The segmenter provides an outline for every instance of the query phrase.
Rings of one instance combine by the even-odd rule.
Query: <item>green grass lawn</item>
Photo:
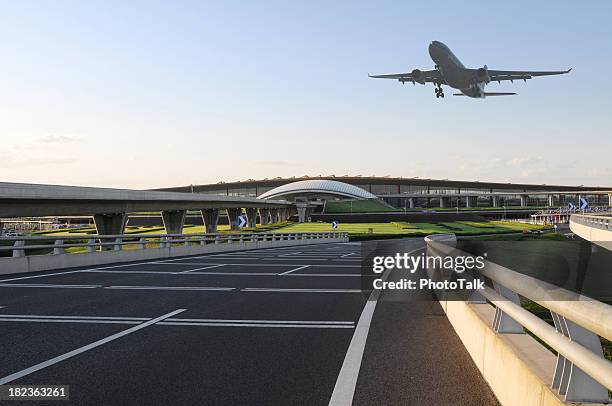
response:
[[[543,229],[543,226],[501,221],[489,221],[481,222],[467,221],[445,222],[413,223],[403,221],[384,223],[340,223],[338,232],[348,232],[350,236],[362,236],[371,235],[392,237],[397,236],[425,236],[431,234],[441,234],[452,233],[463,236],[475,236],[483,234],[502,234],[522,232],[526,230],[534,230]],[[259,225],[255,228],[245,228],[231,232],[228,225],[218,225],[218,233],[263,232],[290,233],[307,232],[326,232],[333,231],[330,223],[317,222],[309,223],[284,223]],[[57,230],[33,233],[33,235],[40,236],[77,237],[96,234],[95,227]],[[163,226],[127,226],[125,232],[127,234],[166,234]],[[184,234],[203,234],[205,230],[203,225],[185,225]]]
[[[544,229],[544,226],[524,224],[511,222],[494,221],[478,223],[466,221],[458,222],[418,223],[399,222],[383,223],[340,223],[336,231],[343,232],[348,232],[350,236],[368,235],[372,234],[376,235],[399,236],[425,236],[431,234],[440,234],[453,233],[460,235],[499,234],[522,232],[524,230]],[[317,222],[315,223],[294,223],[278,229],[273,232],[281,233],[316,232],[326,232],[333,231],[330,223]]]

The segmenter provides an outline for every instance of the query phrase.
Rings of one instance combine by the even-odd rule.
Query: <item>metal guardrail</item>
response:
[[[612,306],[523,274],[485,260],[485,267],[479,272],[492,282],[492,287],[486,286],[484,290],[475,291],[468,299],[468,303],[486,303],[485,297],[495,308],[495,315],[492,327],[496,333],[525,334],[523,327],[527,329],[559,353],[551,387],[567,401],[609,403],[607,388],[612,390],[612,362],[604,358],[599,336],[612,341]],[[455,235],[439,235],[425,237],[429,255],[473,256],[455,247],[456,239]],[[553,327],[521,306],[519,295],[532,300],[550,311],[555,326]]]
[[[24,257],[30,250],[52,250],[51,255],[57,255],[66,254],[66,249],[75,248],[86,248],[86,252],[91,253],[98,251],[121,251],[129,245],[136,245],[135,249],[166,248],[173,246],[183,246],[217,244],[228,244],[249,242],[268,241],[329,239],[347,237],[348,233],[340,232],[318,232],[314,233],[258,233],[222,234],[216,233],[194,234],[135,234],[101,235],[61,236],[18,237],[0,238],[0,243],[8,241],[10,245],[0,246],[0,253],[10,251],[13,257]],[[44,244],[44,242],[53,242],[53,244]]]
[[[612,215],[577,214],[572,214],[570,221],[587,226],[605,230],[612,231]]]

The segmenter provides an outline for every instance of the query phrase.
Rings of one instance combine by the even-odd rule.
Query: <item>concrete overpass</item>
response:
[[[234,229],[238,215],[245,209],[250,227],[255,227],[258,214],[262,223],[285,221],[293,212],[295,207],[292,203],[281,200],[265,200],[243,197],[120,189],[0,182],[0,214],[1,218],[22,217],[37,217],[57,215],[93,216],[98,234],[106,235],[122,234],[130,212],[161,212],[166,232],[170,234],[181,234],[187,210],[196,210],[201,212],[207,232],[215,233],[221,209],[226,209],[230,224]]]
[[[588,241],[592,242],[609,250],[612,250],[612,215],[608,214],[573,214],[570,219],[570,228],[573,233]]]

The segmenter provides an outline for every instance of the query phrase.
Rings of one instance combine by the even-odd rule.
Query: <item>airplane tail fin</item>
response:
[[[485,92],[484,94],[486,97],[491,96],[500,96],[517,95],[517,93],[509,92]],[[461,93],[455,93],[452,95],[457,96],[466,96],[465,94]]]

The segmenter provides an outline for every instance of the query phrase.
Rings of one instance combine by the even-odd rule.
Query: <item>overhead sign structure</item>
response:
[[[239,215],[237,219],[237,223],[238,227],[242,228],[246,227],[247,223],[247,219],[246,215]]]
[[[579,199],[580,209],[583,210],[584,210],[588,208],[588,202],[586,198],[582,197]]]
[[[333,221],[331,224],[333,230],[334,228],[334,230],[338,228],[339,224],[339,222],[338,221]]]

